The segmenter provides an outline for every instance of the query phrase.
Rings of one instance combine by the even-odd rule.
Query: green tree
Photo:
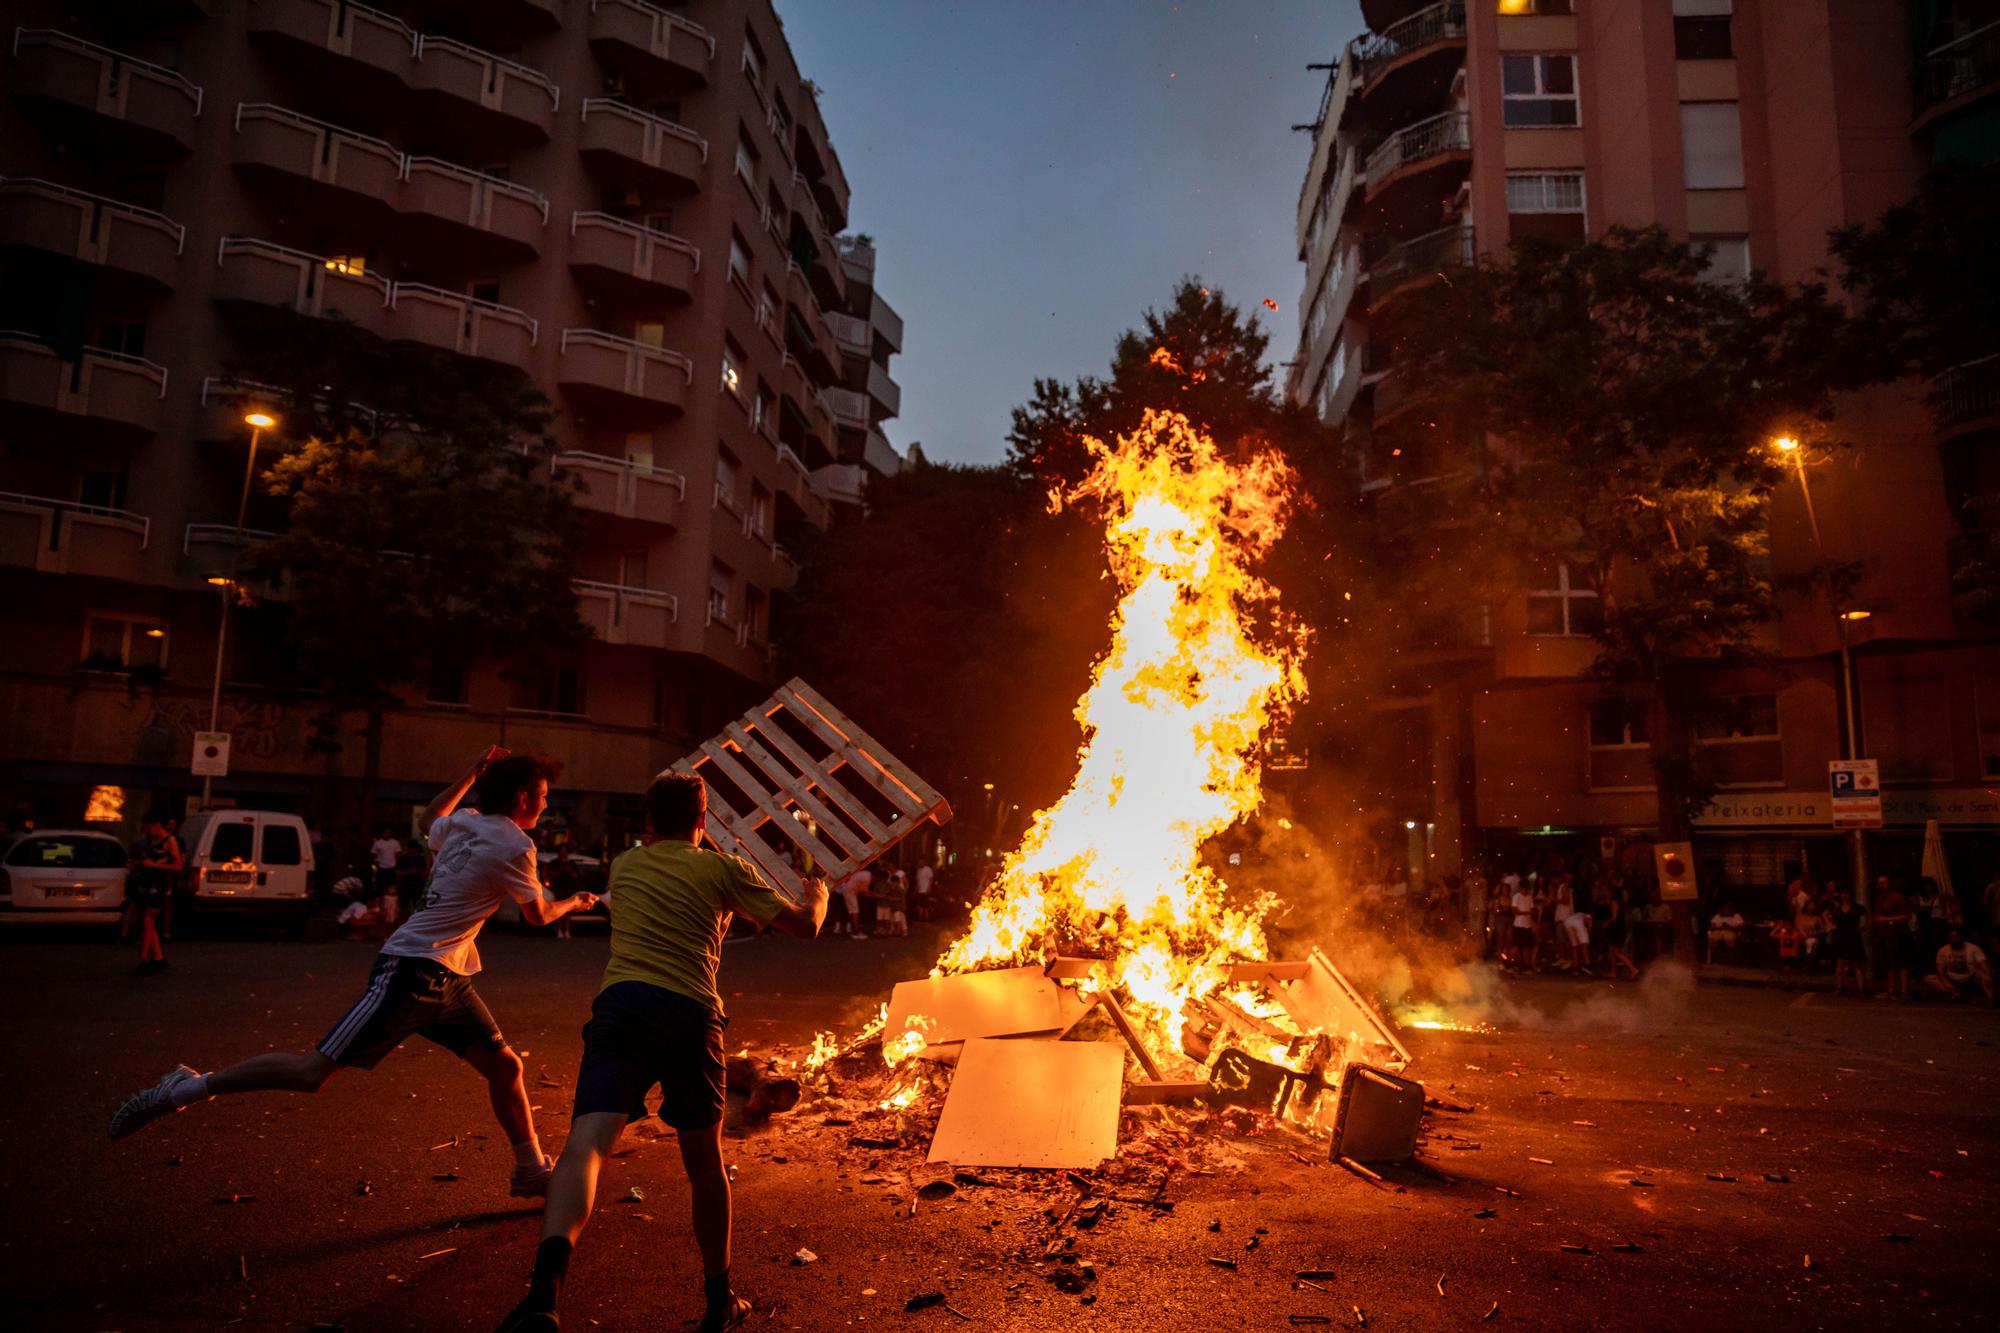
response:
[[[1830,419],[1833,391],[1866,379],[1843,315],[1821,287],[1715,281],[1706,272],[1706,254],[1659,231],[1614,229],[1597,241],[1571,246],[1524,240],[1508,258],[1414,292],[1390,327],[1395,381],[1407,400],[1379,439],[1429,475],[1455,477],[1450,508],[1477,518],[1453,531],[1457,566],[1489,575],[1460,587],[1459,598],[1499,600],[1536,570],[1563,565],[1598,596],[1596,673],[1646,701],[1661,838],[1683,840],[1714,789],[1693,745],[1699,681],[1706,669],[1762,657],[1760,630],[1777,613],[1768,560],[1767,507],[1783,474],[1768,441]]]
[[[237,372],[278,389],[282,450],[261,477],[264,491],[286,514],[282,532],[246,553],[251,574],[284,581],[283,626],[300,681],[325,699],[318,732],[328,746],[340,745],[343,715],[360,714],[363,757],[358,823],[372,819],[379,790],[384,719],[433,665],[498,657],[516,661],[572,643],[583,635],[573,585],[572,553],[582,527],[568,488],[551,480],[550,405],[530,381],[508,370],[443,353],[389,344],[338,324],[257,312],[245,315],[248,351]]]

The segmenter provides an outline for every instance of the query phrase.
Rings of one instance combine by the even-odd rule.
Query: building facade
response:
[[[902,343],[901,320],[875,290],[873,247],[846,238],[850,191],[811,82],[800,74],[770,0],[503,0],[351,4],[338,0],[197,0],[88,7],[23,0],[5,6],[9,44],[0,125],[0,586],[8,648],[0,672],[0,796],[45,821],[74,822],[93,788],[123,789],[129,803],[185,797],[192,732],[207,729],[221,600],[209,580],[275,516],[256,505],[240,533],[235,518],[255,407],[279,418],[263,445],[282,444],[284,405],[231,375],[243,307],[277,307],[305,320],[342,316],[373,335],[518,369],[552,400],[559,459],[589,520],[575,590],[591,640],[571,657],[524,674],[499,661],[441,668],[392,717],[384,747],[385,798],[416,803],[490,740],[567,757],[562,803],[589,834],[628,819],[647,777],[769,689],[773,601],[788,596],[811,535],[901,461],[880,428],[898,406],[887,363]],[[325,755],[311,747],[312,700],[286,697],[259,678],[259,645],[232,625],[218,729],[232,734],[232,772],[215,787],[224,800],[326,813],[360,763],[356,745]]]
[[[1582,240],[1615,225],[1653,226],[1707,246],[1716,281],[1759,270],[1783,282],[1810,280],[1828,261],[1828,229],[1871,221],[1908,196],[1934,157],[1994,159],[2000,6],[1879,0],[1361,0],[1368,31],[1349,43],[1328,77],[1296,227],[1307,278],[1289,393],[1344,432],[1365,493],[1384,500],[1445,478],[1452,460],[1385,457],[1372,432],[1403,409],[1392,348],[1377,330],[1398,298],[1531,234]],[[1886,824],[1862,845],[1870,869],[1914,873],[1925,820],[1941,821],[1963,892],[2000,870],[2000,658],[1995,625],[1970,618],[1952,599],[1952,574],[1974,548],[1991,549],[2000,464],[1991,359],[1953,372],[1942,408],[1927,407],[1924,385],[1900,385],[1846,398],[1829,439],[1807,442],[1799,480],[1777,492],[1771,518],[1773,568],[1780,581],[1826,562],[1859,562],[1861,584],[1836,606],[1825,590],[1788,596],[1768,636],[1771,666],[1709,678],[1697,743],[1723,790],[1701,821],[1697,854],[1713,892],[1772,894],[1802,867],[1825,879],[1853,875],[1853,848],[1831,826],[1828,761],[1852,755],[1880,760]],[[1418,859],[1440,874],[1471,858],[1517,865],[1544,851],[1594,859],[1643,851],[1657,818],[1642,715],[1591,680],[1593,593],[1558,567],[1505,603],[1476,609],[1447,641],[1404,653],[1393,690],[1374,701],[1390,769],[1422,775],[1392,796]]]

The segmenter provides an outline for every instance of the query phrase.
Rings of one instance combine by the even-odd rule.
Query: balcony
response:
[[[624,644],[662,649],[671,647],[672,630],[677,621],[677,597],[657,590],[576,579],[580,618],[593,636],[608,644]]]
[[[243,419],[251,411],[282,412],[289,402],[289,393],[281,387],[251,380],[211,375],[201,382],[197,410],[189,431],[193,440],[241,445],[247,443],[251,429]]]
[[[137,356],[86,348],[76,361],[67,361],[32,334],[0,330],[0,403],[82,419],[107,426],[153,433],[158,429],[168,376],[166,368]]]
[[[609,398],[626,407],[683,413],[692,381],[692,361],[677,352],[591,329],[574,328],[562,330],[558,383],[569,389]]]
[[[715,53],[715,41],[707,30],[678,15],[641,0],[592,0],[588,37],[602,62],[618,70],[629,88],[648,94],[691,90],[708,86]]]
[[[821,307],[803,270],[795,262],[787,265],[785,293],[794,327],[792,340],[800,345],[793,349],[814,363],[823,378],[834,379],[841,371],[841,350],[828,325]]]
[[[0,493],[0,564],[20,566],[46,573],[71,574],[139,581],[144,577],[145,554],[150,538],[150,519],[133,512],[23,494]]]
[[[873,297],[870,313],[870,325],[876,335],[893,352],[901,352],[904,339],[904,322],[898,313],[877,293]]]
[[[451,28],[496,46],[512,49],[531,36],[545,32],[560,24],[567,0],[479,0],[476,4],[464,0],[384,0],[419,28]]]
[[[866,478],[865,470],[861,464],[835,464],[818,468],[813,474],[813,483],[816,491],[827,503],[835,505],[860,506],[865,502]]]
[[[844,272],[848,280],[872,286],[878,256],[873,246],[851,237],[841,237],[837,242]]]
[[[268,45],[281,60],[293,63],[297,73],[324,90],[340,90],[355,104],[375,104],[406,91],[413,73],[417,32],[393,15],[340,0],[258,0],[249,7],[249,30],[253,39]]]
[[[214,292],[217,302],[278,306],[307,317],[345,320],[363,331],[380,335],[385,329],[391,284],[376,275],[352,271],[346,264],[251,237],[224,237],[218,245],[218,264],[222,271]]]
[[[1343,128],[1354,129],[1367,122],[1378,124],[1404,119],[1414,110],[1436,106],[1448,96],[1455,73],[1463,64],[1467,30],[1464,0],[1442,0],[1395,22],[1379,32],[1366,33],[1350,44],[1348,51],[1354,73],[1354,88],[1342,116]]]
[[[0,179],[0,246],[24,247],[73,259],[136,281],[156,291],[170,291],[175,287],[186,229],[165,215],[36,178]]]
[[[2000,80],[2000,22],[1993,22],[1937,47],[1919,59],[1916,83],[1917,102],[1920,109],[1916,122],[1920,127],[1990,94]]]
[[[1968,428],[1979,428],[1995,424],[1995,418],[2000,416],[2000,355],[1990,355],[1948,369],[1936,379],[1933,391],[1934,411],[1939,428],[1954,435]]]
[[[782,505],[788,504],[795,513],[785,513],[786,519],[796,517],[813,526],[823,528],[827,520],[824,502],[815,489],[811,470],[790,447],[780,444],[777,449],[778,473],[776,479],[776,492]]]
[[[581,451],[568,451],[556,454],[551,470],[575,478],[579,488],[572,496],[577,506],[594,512],[672,528],[677,525],[685,493],[685,479],[681,474],[630,460]]]
[[[833,421],[803,365],[796,357],[787,354],[783,357],[780,375],[780,386],[786,402],[794,414],[803,424],[803,432],[812,438],[820,449],[831,455],[835,438]]]
[[[826,316],[828,327],[843,354],[866,358],[871,352],[871,330],[867,321],[857,317],[837,312],[829,312]]]
[[[204,90],[174,71],[51,29],[16,28],[14,35],[14,63],[10,91],[15,97],[67,116],[79,116],[92,131],[123,141],[127,146],[166,151],[184,151],[192,146]]]
[[[411,84],[426,104],[423,120],[430,131],[442,130],[487,147],[548,141],[561,98],[557,86],[537,70],[451,39],[421,33],[418,38]]]
[[[538,191],[435,158],[410,156],[403,163],[400,211],[434,230],[440,242],[499,260],[524,258],[538,253],[548,216],[548,201]]]
[[[277,533],[225,524],[195,523],[186,525],[183,538],[181,570],[184,579],[194,587],[211,587],[209,580],[213,578],[241,577],[244,553],[258,544],[273,539]],[[254,580],[244,579],[242,587],[260,601],[287,600],[289,591],[282,579]]]
[[[900,411],[900,388],[890,375],[885,367],[878,363],[871,362],[868,369],[867,382],[867,394],[880,409],[872,415],[877,421],[897,417]]]
[[[423,284],[398,282],[391,288],[389,324],[392,337],[515,368],[525,368],[538,336],[538,322],[519,309]]]
[[[841,427],[865,431],[869,428],[868,400],[864,394],[842,388],[828,388],[822,391],[823,401],[837,425]]]
[[[1446,162],[1469,160],[1470,152],[1468,119],[1465,113],[1454,111],[1434,116],[1393,132],[1368,155],[1364,168],[1365,196],[1370,203],[1393,182]]]
[[[580,152],[614,177],[670,195],[700,188],[709,155],[707,141],[690,129],[608,98],[585,98],[580,106],[583,123]]]
[[[236,108],[234,152],[235,166],[249,175],[271,174],[306,197],[319,209],[330,208],[376,220],[385,219],[398,195],[403,154],[386,142],[269,104],[243,103]]]
[[[815,262],[809,275],[815,285],[817,296],[826,303],[837,304],[845,300],[846,280],[842,253],[803,174],[795,171],[791,201],[796,216],[801,219],[813,243]]]
[[[1474,235],[1471,226],[1454,224],[1398,244],[1367,267],[1367,278],[1369,283],[1368,306],[1371,313],[1384,305],[1398,292],[1424,283],[1453,269],[1471,267],[1475,261]]]
[[[605,213],[580,211],[572,214],[568,264],[601,300],[636,304],[691,300],[701,254],[695,246],[677,237]]]

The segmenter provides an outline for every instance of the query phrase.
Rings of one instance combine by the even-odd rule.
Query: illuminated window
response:
[[[1550,15],[1569,15],[1575,13],[1575,0],[1496,0],[1496,12],[1502,16]]]
[[[1503,124],[1510,128],[1574,127],[1580,123],[1578,104],[1575,55],[1506,55],[1502,57]]]
[[[126,802],[125,788],[114,785],[94,785],[88,800],[84,817],[86,822],[107,822],[116,823],[123,821]]]
[[[111,671],[156,670],[164,668],[167,656],[169,632],[167,622],[155,618],[91,611],[86,614],[82,669]]]
[[[1526,633],[1539,636],[1592,637],[1604,627],[1598,594],[1564,564],[1557,564],[1552,578],[1546,579],[1542,587],[1528,592]]]
[[[721,386],[724,391],[740,398],[742,394],[742,368],[746,363],[744,355],[732,339],[725,339],[725,343],[721,371]]]
[[[367,263],[365,257],[354,255],[343,255],[328,258],[325,262],[325,269],[347,276],[359,277],[366,275]]]

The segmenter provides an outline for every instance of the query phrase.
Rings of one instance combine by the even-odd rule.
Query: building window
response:
[[[1496,13],[1501,16],[1555,15],[1572,15],[1575,11],[1575,0],[1496,0]]]
[[[754,36],[746,28],[742,62],[742,70],[749,80],[761,92],[765,82],[766,61],[759,45]]]
[[[781,304],[775,289],[767,282],[761,286],[758,298],[756,312],[756,323],[775,339],[779,337],[778,312]]]
[[[758,155],[749,138],[747,131],[739,129],[739,137],[736,149],[734,165],[736,174],[751,191],[754,201],[757,185]]]
[[[1744,185],[1739,108],[1736,102],[1694,102],[1680,104],[1684,160],[1684,183],[1687,189],[1741,189]]]
[[[138,357],[144,355],[146,327],[144,320],[112,320],[99,321],[91,340],[92,346],[102,351]]]
[[[727,449],[720,449],[717,456],[714,493],[715,503],[719,506],[734,510],[740,482],[740,463]]]
[[[365,276],[367,271],[367,260],[361,255],[339,255],[326,258],[325,263],[326,269],[345,276],[358,277]]]
[[[746,517],[747,529],[752,536],[769,541],[772,530],[773,495],[769,490],[760,484],[752,483],[749,508]]]
[[[469,669],[465,661],[442,657],[431,660],[426,675],[425,701],[433,706],[462,707],[469,703]]]
[[[1742,283],[1750,277],[1751,269],[1748,237],[1740,235],[1721,235],[1717,236],[1690,236],[1692,246],[1708,249],[1707,268],[1703,276],[1710,281],[1720,283]]]
[[[1602,631],[1603,619],[1598,594],[1565,564],[1557,564],[1552,578],[1545,579],[1542,586],[1527,594],[1527,634],[1540,636],[1591,637]]]
[[[1576,126],[1580,123],[1576,79],[1576,56],[1564,55],[1507,55],[1502,57],[1503,124],[1509,127],[1527,128]]]
[[[733,571],[723,564],[715,563],[711,568],[708,602],[708,614],[711,622],[731,624],[731,596],[733,580]]]
[[[1578,243],[1586,238],[1583,175],[1577,172],[1510,173],[1505,180],[1510,239],[1538,236],[1569,243]]]
[[[1731,18],[1726,14],[1718,16],[1676,16],[1673,21],[1676,60],[1723,60],[1734,59]]]
[[[486,278],[469,281],[466,288],[466,293],[475,300],[491,304],[499,304],[501,288],[498,278]]]
[[[167,623],[160,619],[107,612],[91,611],[86,613],[82,668],[88,670],[127,672],[138,670],[163,670],[166,662],[169,633]]]
[[[1782,748],[1776,693],[1764,692],[1708,699],[1699,706],[1695,723],[1695,739],[1702,768],[1720,787],[1778,785],[1783,781]]]
[[[722,360],[721,379],[721,388],[726,392],[740,399],[742,394],[742,368],[747,362],[741,350],[732,339],[726,338]]]
[[[1652,785],[1647,704],[1646,700],[1612,696],[1593,701],[1589,715],[1589,784],[1592,790],[1627,790],[1648,788]]]
[[[728,279],[739,288],[746,299],[751,297],[751,262],[748,244],[741,235],[732,229],[728,263]]]
[[[85,472],[80,479],[77,498],[82,505],[105,509],[124,509],[127,491],[128,474],[125,470]]]
[[[750,642],[764,643],[768,637],[768,595],[761,590],[746,583],[744,602],[744,635]]]
[[[751,428],[768,434],[776,429],[777,415],[777,402],[775,393],[760,380],[753,399]]]
[[[1976,677],[1975,701],[1977,736],[1981,778],[1988,781],[2000,780],[2000,680],[1990,675]]]
[[[572,664],[537,664],[512,674],[510,685],[510,709],[517,711],[572,716],[584,714],[584,694],[581,668]]]

